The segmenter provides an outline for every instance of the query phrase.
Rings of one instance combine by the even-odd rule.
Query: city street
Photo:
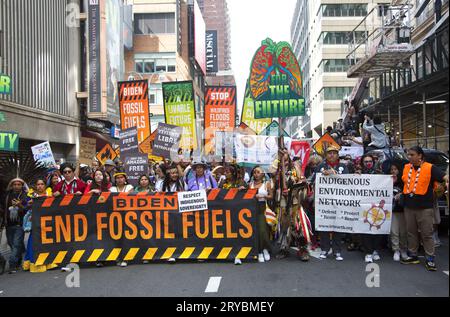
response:
[[[331,257],[324,261],[313,257],[309,263],[303,263],[296,259],[294,249],[290,258],[282,260],[273,260],[268,263],[245,263],[239,267],[229,263],[210,262],[196,263],[158,263],[143,265],[130,265],[127,269],[114,266],[100,268],[88,267],[81,268],[80,288],[67,288],[65,282],[67,274],[58,269],[40,274],[33,274],[26,272],[0,276],[0,297],[61,297],[112,297],[270,297],[395,297],[399,296],[418,297],[449,297],[449,262],[448,239],[442,239],[443,245],[437,249],[438,272],[428,272],[423,265],[404,265],[393,262],[390,251],[383,250],[380,265],[380,288],[368,288],[365,283],[367,274],[362,252],[344,252],[344,262],[337,262]],[[313,253],[318,258],[318,252]]]

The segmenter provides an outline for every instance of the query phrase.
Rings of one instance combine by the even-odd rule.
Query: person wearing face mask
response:
[[[425,252],[426,261],[425,266],[428,271],[437,271],[435,260],[435,244],[433,238],[434,210],[433,207],[433,193],[436,183],[442,183],[448,181],[448,176],[437,167],[432,164],[425,162],[425,155],[423,149],[418,146],[408,149],[408,154],[409,164],[405,164],[402,174],[402,180],[404,184],[403,193],[402,193],[405,217],[408,235],[408,258],[401,261],[402,264],[419,264],[418,252],[421,236]]]
[[[383,236],[381,235],[361,234],[362,244],[366,254],[365,257],[365,262],[370,263],[381,260],[380,255],[378,251],[381,247],[381,243]],[[375,161],[373,156],[369,155],[364,155],[361,160],[361,174],[379,174],[375,169]]]
[[[333,146],[329,146],[326,150],[326,160],[317,166],[315,173],[313,177],[313,182],[315,182],[316,174],[320,173],[325,176],[345,174],[348,174],[347,166],[339,161],[339,149]],[[321,231],[319,234],[321,246],[322,251],[319,257],[321,259],[326,259],[328,254],[331,249],[331,242],[330,235],[332,235],[332,246],[333,252],[337,261],[343,261],[343,258],[341,254],[341,241],[343,237],[342,233],[335,232]]]

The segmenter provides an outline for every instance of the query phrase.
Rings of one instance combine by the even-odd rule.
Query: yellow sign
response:
[[[265,119],[255,119],[254,112],[254,103],[253,99],[249,96],[247,96],[244,100],[244,105],[242,111],[242,118],[241,122],[245,123],[245,124],[258,134],[258,135],[263,131],[271,124],[272,120],[271,118]]]
[[[103,165],[104,165],[106,161],[110,159],[113,160],[117,157],[117,155],[113,148],[112,148],[110,144],[108,144],[99,152],[98,152],[96,157],[99,162]]]

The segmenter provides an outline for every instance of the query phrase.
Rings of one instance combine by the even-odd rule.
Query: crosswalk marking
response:
[[[221,282],[222,277],[210,277],[208,284],[205,290],[205,293],[217,293]]]

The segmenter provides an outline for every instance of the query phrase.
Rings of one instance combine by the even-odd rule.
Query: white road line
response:
[[[444,271],[442,272],[449,276],[449,271]]]
[[[217,293],[221,282],[222,277],[210,277],[208,284],[206,288],[205,293]]]

